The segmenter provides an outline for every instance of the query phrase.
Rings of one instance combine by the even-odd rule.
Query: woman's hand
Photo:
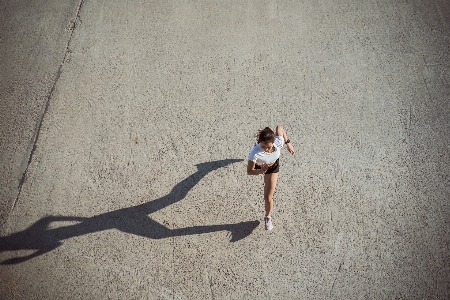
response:
[[[247,174],[250,175],[258,175],[263,174],[268,170],[269,166],[270,165],[264,164],[262,164],[261,168],[255,169],[256,164],[255,163],[255,162],[249,160],[248,162],[247,169]]]
[[[295,152],[293,147],[289,142],[288,144],[286,144],[287,149],[293,156],[295,153]]]
[[[263,172],[264,175],[267,170],[268,170],[269,166],[268,164],[263,163],[261,167],[261,168]]]

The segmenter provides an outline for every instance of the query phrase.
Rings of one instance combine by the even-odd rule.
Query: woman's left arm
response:
[[[287,137],[286,133],[283,128],[282,126],[278,125],[276,128],[276,135],[278,136],[282,136],[286,144],[287,149],[293,156],[295,152],[293,147],[288,138]]]

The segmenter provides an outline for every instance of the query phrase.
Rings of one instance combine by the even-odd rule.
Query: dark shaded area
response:
[[[116,229],[125,232],[153,239],[160,239],[179,236],[208,233],[225,230],[230,231],[232,236],[231,242],[241,240],[250,234],[259,225],[259,221],[251,221],[234,224],[199,226],[177,229],[170,229],[151,219],[148,215],[184,199],[188,192],[205,176],[209,173],[220,168],[243,160],[237,159],[224,160],[197,164],[198,171],[174,186],[168,195],[152,201],[139,205],[110,212],[87,218],[71,216],[49,216],[41,219],[25,230],[5,237],[0,237],[0,252],[5,251],[23,250],[27,249],[37,251],[27,256],[13,258],[1,262],[1,264],[13,264],[20,263],[48,252],[60,246],[65,239],[105,230]],[[48,229],[49,224],[57,221],[76,221],[81,223],[59,228]]]

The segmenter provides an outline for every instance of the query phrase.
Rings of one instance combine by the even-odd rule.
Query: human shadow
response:
[[[197,226],[171,229],[151,219],[149,214],[160,210],[185,198],[188,192],[204,177],[209,173],[220,168],[236,162],[243,161],[240,159],[229,159],[204,163],[196,165],[198,170],[174,186],[170,193],[158,199],[142,204],[97,215],[89,218],[72,216],[49,216],[42,218],[25,230],[0,238],[0,252],[19,250],[37,250],[30,255],[8,259],[1,262],[1,264],[15,264],[23,262],[51,251],[60,246],[64,240],[74,237],[110,229],[117,229],[121,231],[153,239],[160,239],[179,236],[208,233],[226,230],[231,232],[231,243],[240,240],[249,235],[259,225],[259,221],[250,221],[232,224]],[[61,222],[64,221],[73,221],[78,223],[64,227],[48,228],[52,222]]]

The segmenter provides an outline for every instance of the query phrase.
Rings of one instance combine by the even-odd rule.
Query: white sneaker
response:
[[[271,217],[266,217],[264,218],[265,224],[265,229],[267,230],[271,230],[273,229],[273,225],[271,219]]]

